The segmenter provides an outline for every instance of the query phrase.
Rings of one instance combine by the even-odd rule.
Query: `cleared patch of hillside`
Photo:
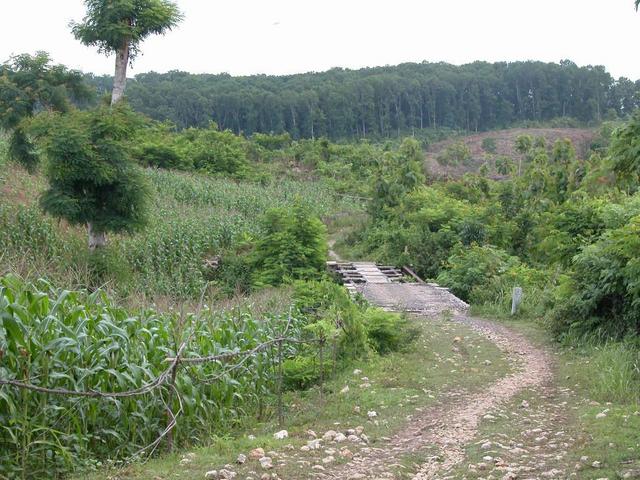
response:
[[[468,172],[477,172],[483,164],[489,163],[491,176],[498,176],[494,168],[495,157],[506,156],[516,160],[520,155],[516,152],[515,143],[518,136],[526,134],[535,137],[544,137],[547,145],[551,147],[557,140],[567,138],[571,140],[579,158],[584,158],[589,150],[592,141],[597,133],[596,129],[570,128],[516,128],[512,129],[485,132],[466,136],[451,138],[431,145],[426,155],[425,165],[428,172],[432,175],[439,177],[448,177],[457,178]],[[438,156],[451,144],[462,143],[469,148],[471,155],[469,160],[457,165],[442,165],[438,160]],[[484,139],[493,139],[495,143],[495,152],[487,152],[483,147]]]

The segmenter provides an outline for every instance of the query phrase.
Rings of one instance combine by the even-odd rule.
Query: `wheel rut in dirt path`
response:
[[[468,306],[445,289],[429,284],[370,284],[364,286],[361,293],[372,303],[389,310],[410,312],[427,321],[446,312],[450,312],[451,320],[465,324],[497,345],[504,353],[513,367],[514,372],[491,384],[479,393],[454,392],[448,395],[445,401],[414,416],[409,424],[388,441],[383,448],[370,449],[370,453],[354,458],[351,462],[318,476],[325,478],[360,479],[395,478],[394,470],[406,455],[422,458],[422,464],[412,478],[419,480],[439,478],[465,459],[465,449],[477,435],[480,422],[490,412],[508,402],[521,392],[532,389],[546,389],[552,382],[551,358],[549,353],[533,345],[523,336],[499,324],[470,317],[466,313]]]

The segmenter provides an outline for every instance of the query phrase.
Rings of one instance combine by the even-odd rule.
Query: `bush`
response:
[[[274,150],[283,149],[291,145],[291,138],[290,133],[286,132],[281,134],[271,134],[255,133],[251,136],[251,140],[264,149],[273,151]]]
[[[481,145],[483,150],[488,153],[495,154],[497,150],[497,146],[495,138],[489,137],[482,139],[482,143]]]
[[[137,156],[142,165],[170,169],[187,169],[188,165],[174,148],[166,145],[145,145]]]
[[[461,249],[449,257],[446,268],[437,278],[438,282],[450,288],[454,294],[466,301],[470,301],[474,290],[484,288],[496,277],[503,275],[512,266],[518,265],[519,261],[516,257],[512,257],[502,250],[489,246],[480,246],[474,245],[468,248]]]
[[[406,319],[400,315],[396,313],[387,312],[377,308],[369,308],[362,315],[369,343],[376,352],[382,355],[398,350],[408,341]]]
[[[573,260],[570,276],[561,286],[557,294],[557,305],[552,316],[554,332],[558,335],[596,333],[600,335],[620,338],[628,334],[638,334],[640,330],[640,259],[637,254],[640,250],[640,216],[635,216],[625,226],[605,232],[599,240],[583,249]]]
[[[266,285],[275,286],[295,280],[304,279],[318,279],[325,271],[328,248],[326,234],[326,228],[322,222],[311,213],[310,209],[298,203],[291,210],[279,209],[270,209],[263,218],[263,232],[256,244],[253,259],[253,266],[255,270],[253,283],[257,286],[262,286]]]
[[[338,353],[341,358],[357,358],[367,353],[367,339],[366,330],[363,322],[362,313],[364,306],[358,304],[353,301],[346,290],[342,286],[327,280],[320,281],[294,282],[294,300],[296,307],[306,314],[311,321],[320,322],[327,322],[338,330]]]
[[[122,251],[110,245],[94,251],[83,251],[81,255],[85,255],[89,276],[90,288],[94,289],[109,285],[109,287],[117,286],[122,293],[126,292],[132,277],[131,267]]]
[[[447,166],[457,166],[461,164],[467,165],[472,158],[471,151],[467,145],[462,142],[449,144],[435,159],[442,165]]]
[[[190,129],[184,133],[181,139],[185,156],[196,169],[216,174],[227,174],[240,178],[247,177],[249,170],[246,141],[241,137],[235,135],[230,131],[219,132],[214,126],[205,130]]]
[[[208,275],[209,279],[214,280],[221,289],[223,294],[227,296],[232,296],[238,294],[245,294],[250,292],[252,288],[252,279],[253,271],[251,261],[250,252],[244,252],[240,249],[236,249],[231,252],[226,254],[221,257],[219,266]]]
[[[300,389],[306,389],[317,383],[321,377],[321,372],[319,362],[317,355],[300,355],[293,358],[286,359],[283,363],[283,379],[284,387],[291,390]],[[329,361],[325,360],[324,365],[324,379],[328,378],[331,371],[331,365]]]

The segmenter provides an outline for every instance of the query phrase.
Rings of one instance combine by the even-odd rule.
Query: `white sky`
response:
[[[603,65],[616,77],[640,78],[640,63],[637,50],[640,14],[635,12],[632,0],[232,0],[223,2],[211,0],[177,0],[186,18],[177,29],[164,37],[151,38],[144,43],[142,53],[130,71],[130,75],[148,71],[182,70],[197,73],[228,73],[236,75],[257,73],[278,74],[325,70],[334,67],[354,68],[423,61],[443,61],[459,64],[475,61],[527,60],[558,61],[568,58],[580,65]],[[112,74],[113,57],[107,58],[75,41],[68,27],[68,22],[84,17],[83,0],[0,0],[0,62],[14,54],[44,50],[49,52],[55,61],[88,72]]]

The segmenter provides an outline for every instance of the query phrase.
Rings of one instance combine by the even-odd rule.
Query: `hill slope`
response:
[[[459,177],[468,172],[477,172],[482,165],[488,161],[489,165],[493,167],[492,157],[505,156],[515,159],[520,157],[515,148],[516,139],[521,135],[529,135],[535,137],[544,137],[547,145],[551,146],[559,139],[569,139],[573,144],[579,158],[584,158],[588,153],[592,141],[597,133],[595,129],[575,128],[515,128],[503,130],[485,132],[462,137],[454,137],[431,145],[426,155],[425,164],[428,172],[438,177]],[[469,148],[472,157],[466,162],[456,165],[443,165],[438,162],[437,158],[448,146],[461,142]],[[493,139],[495,143],[495,153],[489,153],[484,150],[482,144],[485,139]],[[495,170],[490,172],[495,175]]]

